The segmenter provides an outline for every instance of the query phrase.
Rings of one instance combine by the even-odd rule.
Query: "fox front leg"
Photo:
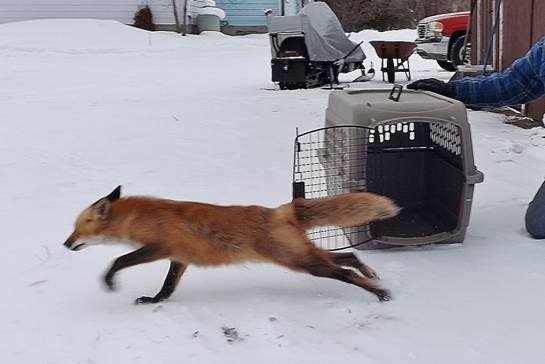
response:
[[[163,250],[156,245],[148,245],[120,257],[116,259],[104,277],[104,283],[109,290],[115,290],[114,277],[117,272],[121,270],[129,267],[162,259],[167,257]]]
[[[135,300],[135,304],[141,304],[156,303],[164,300],[170,297],[176,288],[181,278],[187,267],[187,265],[175,261],[171,261],[169,270],[166,277],[163,285],[160,291],[153,297],[143,296]]]

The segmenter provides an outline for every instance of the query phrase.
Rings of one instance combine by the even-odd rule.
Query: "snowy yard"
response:
[[[118,293],[105,292],[100,278],[112,260],[127,250],[123,247],[100,247],[72,253],[62,246],[79,211],[121,183],[126,194],[143,194],[224,204],[260,204],[273,207],[291,199],[292,145],[296,127],[305,130],[322,126],[329,90],[271,91],[268,41],[265,34],[233,38],[217,34],[182,37],[166,33],[150,33],[106,21],[38,21],[0,25],[0,219],[4,238],[0,280],[3,293],[0,303],[0,351],[3,363],[334,363],[542,363],[545,356],[545,242],[530,239],[523,230],[524,209],[545,176],[545,129],[524,130],[504,124],[504,115],[470,111],[476,164],[485,174],[485,182],[476,186],[471,222],[464,245],[357,253],[379,272],[395,300],[380,305],[375,297],[358,288],[261,264],[211,269],[189,268],[171,299],[158,305],[136,306],[131,303],[137,296],[154,294],[161,285],[169,263],[159,262],[120,272]],[[435,77],[447,80],[451,74],[415,55],[411,59],[414,78]],[[414,40],[414,30],[383,32],[365,31],[353,36],[353,40]],[[377,76],[375,80],[356,87],[390,88]],[[375,52],[365,43],[367,56],[379,66]]]

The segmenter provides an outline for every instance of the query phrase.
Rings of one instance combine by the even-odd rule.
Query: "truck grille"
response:
[[[425,38],[426,32],[427,24],[418,24],[417,30],[418,38]]]

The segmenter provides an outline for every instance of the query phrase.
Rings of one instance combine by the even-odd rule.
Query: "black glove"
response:
[[[430,91],[452,98],[456,98],[456,94],[455,89],[451,84],[432,78],[427,78],[429,79],[424,79],[413,82],[406,87],[409,89],[414,89]]]

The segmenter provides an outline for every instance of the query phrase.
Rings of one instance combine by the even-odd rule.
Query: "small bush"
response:
[[[146,6],[138,10],[135,14],[133,19],[134,21],[133,26],[146,30],[150,31],[154,31],[155,29],[155,25],[153,22],[153,16],[150,8],[146,4]]]

